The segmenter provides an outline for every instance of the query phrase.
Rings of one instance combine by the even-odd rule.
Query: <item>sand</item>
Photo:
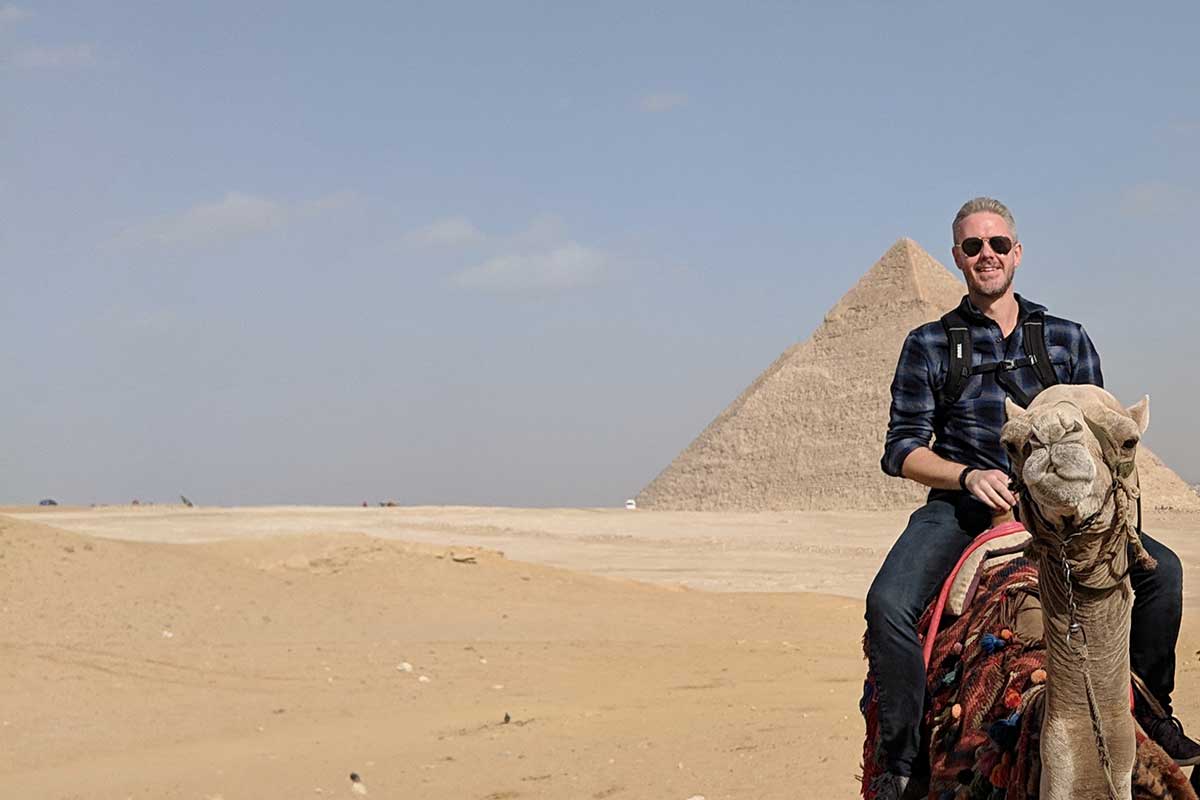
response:
[[[751,514],[452,508],[315,508],[195,509],[144,507],[0,510],[0,664],[0,798],[352,798],[349,772],[358,772],[371,798],[731,798],[854,797],[863,728],[857,709],[863,671],[859,647],[862,595],[905,514],[779,513]],[[1178,712],[1200,729],[1200,617],[1190,592],[1179,650]],[[1158,514],[1145,527],[1178,550],[1190,575],[1200,569],[1199,516]]]

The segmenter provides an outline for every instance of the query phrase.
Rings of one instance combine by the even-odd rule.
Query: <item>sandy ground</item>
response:
[[[474,508],[315,508],[193,509],[142,506],[87,509],[4,509],[0,526],[0,798],[352,798],[349,772],[358,772],[371,798],[731,798],[854,797],[863,728],[856,708],[861,686],[861,598],[905,514],[705,514]],[[1200,728],[1200,621],[1191,592],[1179,652],[1178,711]],[[1200,516],[1158,514],[1145,527],[1180,552],[1190,575],[1200,569]]]

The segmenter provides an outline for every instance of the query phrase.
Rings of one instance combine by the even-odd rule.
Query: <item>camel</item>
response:
[[[1133,596],[1128,575],[1129,552],[1146,562],[1151,558],[1141,547],[1135,520],[1138,491],[1134,458],[1139,441],[1149,422],[1149,397],[1125,410],[1107,391],[1095,386],[1059,385],[1040,392],[1026,411],[1008,399],[1001,437],[1022,487],[1021,518],[1034,537],[1026,552],[1037,558],[1048,676],[1042,729],[1040,797],[1046,800],[1077,798],[1129,798],[1132,794],[1131,780],[1136,748],[1134,722],[1129,709],[1129,630]]]
[[[950,685],[974,692],[989,681],[998,688],[985,704],[993,717],[966,719],[962,704],[930,711],[932,752],[975,753],[991,747],[995,751],[973,761],[970,769],[957,769],[959,785],[935,768],[929,797],[1027,797],[1036,789],[1041,800],[1128,800],[1132,797],[1196,798],[1181,771],[1150,740],[1138,739],[1130,705],[1129,632],[1133,595],[1128,574],[1130,558],[1149,567],[1154,563],[1140,543],[1137,506],[1139,491],[1134,456],[1149,421],[1149,397],[1126,409],[1107,391],[1091,385],[1058,385],[1042,391],[1025,410],[1009,399],[1000,439],[1012,461],[1020,502],[1020,519],[1032,537],[1025,547],[1025,561],[1006,567],[1007,589],[994,577],[991,611],[970,611],[937,638],[942,661],[930,663],[930,696]],[[1010,715],[1006,724],[1041,720],[1040,732],[1018,745],[996,746],[989,739],[1000,738],[994,709]],[[864,753],[864,797],[874,797],[869,781],[871,749],[870,680],[863,705],[868,722],[868,741]],[[1041,626],[1013,636],[1022,611],[1041,602]],[[963,673],[972,669],[991,671],[987,679]],[[991,651],[983,655],[979,641],[990,636]],[[1005,640],[981,630],[995,631],[1003,623]],[[973,612],[987,617],[979,624],[966,619]],[[988,735],[965,729],[982,724]],[[1020,759],[1040,761],[1040,766],[1015,762]]]

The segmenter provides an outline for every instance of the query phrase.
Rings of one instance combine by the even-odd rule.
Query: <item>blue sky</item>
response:
[[[823,314],[899,236],[910,236],[949,264],[949,219],[965,198],[991,193],[1014,208],[1025,250],[1018,291],[1084,323],[1101,350],[1109,388],[1126,403],[1152,394],[1150,445],[1187,479],[1200,482],[1193,400],[1200,390],[1192,307],[1200,285],[1191,236],[1200,207],[1200,64],[1191,38],[1200,20],[1196,3],[966,6],[962,4],[604,4],[0,2],[0,406],[0,502],[170,500],[181,492],[202,503],[361,502],[616,505],[645,484],[786,347],[812,334]]]

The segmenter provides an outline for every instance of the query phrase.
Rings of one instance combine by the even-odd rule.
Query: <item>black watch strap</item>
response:
[[[969,473],[976,470],[976,468],[968,466],[963,468],[959,475],[958,482],[963,491],[967,491],[966,478]]]

